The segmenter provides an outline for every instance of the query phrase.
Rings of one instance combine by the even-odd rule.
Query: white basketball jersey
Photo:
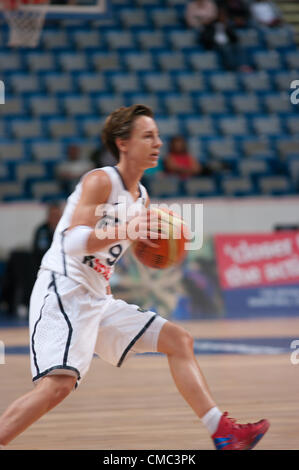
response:
[[[100,252],[98,252],[84,256],[71,256],[65,253],[64,248],[64,240],[65,232],[71,224],[72,216],[81,196],[82,188],[82,177],[74,191],[68,198],[66,206],[62,216],[56,228],[51,246],[42,259],[41,268],[50,270],[64,275],[74,280],[83,285],[97,295],[103,296],[106,292],[106,288],[109,284],[109,280],[113,272],[115,263],[119,260],[131,243],[127,240],[113,242]],[[147,196],[147,192],[144,186],[139,183],[139,197],[135,202],[130,192],[127,189],[117,167],[106,167],[98,169],[106,172],[111,181],[112,187],[107,203],[98,206],[96,215],[102,215],[100,225],[111,224],[111,225],[120,224],[125,221],[127,214],[132,215],[140,213],[146,202]]]

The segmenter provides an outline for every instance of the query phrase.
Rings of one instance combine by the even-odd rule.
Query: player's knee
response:
[[[173,343],[174,347],[173,354],[183,356],[189,356],[193,351],[193,347],[194,341],[192,335],[187,331],[182,328],[178,327],[178,329],[176,330]]]
[[[58,404],[66,398],[74,388],[76,381],[75,377],[60,375],[53,376],[47,377],[48,380],[46,385],[47,387],[47,394],[50,408]]]

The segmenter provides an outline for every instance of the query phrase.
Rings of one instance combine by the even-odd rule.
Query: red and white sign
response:
[[[221,286],[224,288],[235,288],[265,286],[270,285],[293,284],[299,283],[299,232],[278,232],[267,234],[248,234],[218,235],[214,238],[217,261]]]

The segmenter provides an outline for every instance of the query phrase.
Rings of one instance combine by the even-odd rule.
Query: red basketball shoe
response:
[[[255,423],[241,424],[237,424],[236,420],[227,417],[228,413],[226,411],[221,418],[217,430],[212,436],[215,446],[217,450],[251,450],[259,441],[267,431],[270,425],[268,421],[264,419]]]

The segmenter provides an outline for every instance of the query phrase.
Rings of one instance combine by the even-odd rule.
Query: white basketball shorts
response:
[[[29,321],[30,329],[30,355],[33,380],[35,384],[43,377],[47,375],[59,374],[70,375],[77,377],[77,382],[84,377],[88,370],[94,353],[104,360],[116,366],[120,367],[127,358],[134,353],[156,352],[158,339],[161,328],[167,320],[151,311],[145,311],[136,305],[128,304],[121,300],[114,299],[112,295],[108,295],[103,298],[98,298],[81,285],[66,276],[46,270],[40,270],[31,296]]]

